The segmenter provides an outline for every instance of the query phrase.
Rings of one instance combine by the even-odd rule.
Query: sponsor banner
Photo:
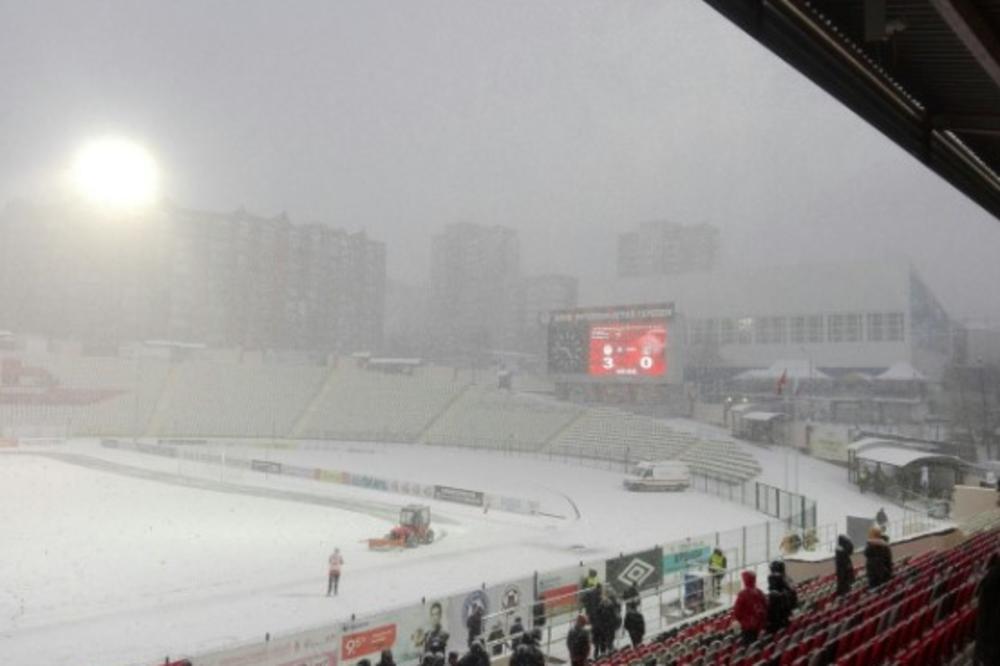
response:
[[[662,564],[662,571],[664,576],[685,571],[692,566],[706,562],[711,553],[711,547],[702,543],[686,543],[663,547]]]
[[[345,634],[342,638],[340,652],[345,663],[352,661],[374,654],[378,654],[385,649],[391,649],[395,644],[397,636],[397,626],[394,622]]]
[[[617,558],[611,559],[606,562],[606,578],[607,584],[620,594],[634,584],[641,590],[656,588],[663,581],[663,559],[661,547],[656,547],[651,549],[628,554]]]
[[[483,639],[497,621],[506,629],[516,616],[521,618],[524,626],[531,627],[534,582],[532,578],[522,578],[475,590],[467,593],[455,595],[449,598],[449,608],[446,628],[452,636],[451,644],[457,637],[459,645],[464,645],[468,636],[467,621],[476,605],[481,606],[484,610],[484,616],[494,616],[486,618],[483,629]],[[497,613],[503,613],[507,616],[502,621]]]
[[[312,479],[314,476],[314,470],[311,468],[300,467],[296,466],[284,465],[282,468],[282,473],[286,475],[301,478]]]
[[[272,638],[270,641],[217,652],[190,659],[192,666],[338,666],[340,660],[338,655],[340,634],[335,625],[323,628],[301,632],[286,637]]]
[[[257,471],[268,473],[282,474],[282,467],[281,463],[271,461],[259,460],[255,459],[251,461],[251,469]]]
[[[591,569],[595,570],[599,579],[604,580],[605,567],[603,562],[586,565],[580,565],[568,567],[538,574],[536,592],[536,598],[543,602],[547,615],[572,612],[579,608],[578,594],[582,587],[583,580]]]
[[[806,429],[811,429],[809,436],[809,451],[815,457],[834,462],[846,463],[848,459],[847,448],[850,442],[849,429],[847,425],[827,424],[808,424]]]
[[[315,472],[317,480],[328,482],[341,484],[346,483],[344,473],[340,471],[323,469],[316,469]]]
[[[367,475],[352,474],[350,482],[354,486],[384,491],[388,490],[388,484],[385,480],[375,477]]]
[[[477,506],[483,506],[484,496],[482,492],[446,486],[434,485],[433,498],[440,500]]]
[[[16,448],[18,445],[18,441],[16,438],[4,437],[0,439],[0,448]]]

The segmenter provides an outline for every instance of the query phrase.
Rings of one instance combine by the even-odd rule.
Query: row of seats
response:
[[[332,439],[370,441],[414,442],[450,403],[468,387],[472,379],[470,372],[438,367],[417,367],[409,374],[387,374],[361,368],[350,362],[341,362],[331,372],[321,392],[307,412],[293,436],[314,439]]]
[[[524,395],[492,387],[475,385],[469,388],[434,424],[425,435],[424,441],[430,444],[525,451],[537,451],[553,436],[581,413],[582,409],[576,405]]]
[[[282,436],[289,432],[325,378],[328,369],[319,366],[258,363],[249,364],[227,361],[200,361],[174,364],[171,368],[172,376],[149,426],[149,434],[156,436],[237,436]]]
[[[974,593],[990,554],[1000,546],[1000,533],[994,531],[977,534],[951,550],[926,553],[900,565],[892,581],[874,590],[868,590],[862,575],[844,599],[835,595],[835,577],[829,575],[798,587],[801,610],[786,629],[773,635],[765,635],[752,646],[744,647],[732,626],[734,619],[730,610],[706,617],[639,647],[623,650],[597,661],[595,666],[632,666],[656,660],[657,664],[699,666],[711,664],[798,666],[864,666],[888,663],[909,666],[940,664],[963,659],[963,647],[970,638],[975,619]]]
[[[593,408],[575,422],[544,449],[556,455],[573,456],[603,460],[628,461],[676,459],[685,462],[694,473],[740,482],[761,474],[761,467],[756,459],[733,442],[720,439],[704,439],[690,433],[675,430],[663,421],[607,408]]]

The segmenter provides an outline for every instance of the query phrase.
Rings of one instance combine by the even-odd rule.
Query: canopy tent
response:
[[[927,377],[907,362],[897,362],[891,366],[884,372],[876,376],[875,379],[885,381],[926,381]]]
[[[807,359],[790,359],[788,360],[780,360],[773,363],[767,369],[752,369],[739,374],[734,379],[768,379],[777,381],[784,374],[789,380],[798,379],[802,380],[813,379],[830,379],[828,375],[815,368]]]
[[[897,441],[875,438],[863,438],[849,445],[848,450],[853,452],[855,459],[884,464],[894,467],[903,467],[917,462],[928,463],[950,463],[960,465],[967,464],[958,457],[939,453],[928,448],[916,448],[909,446],[902,446]]]

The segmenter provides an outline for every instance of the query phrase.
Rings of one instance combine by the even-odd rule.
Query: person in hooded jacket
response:
[[[893,572],[892,552],[887,542],[883,539],[881,530],[876,526],[872,526],[869,531],[867,543],[864,552],[866,560],[866,573],[870,590],[887,582],[892,578]]]
[[[582,614],[577,616],[573,627],[569,631],[567,637],[567,647],[571,662],[571,666],[585,666],[590,654],[591,646],[591,641],[590,634],[586,627],[587,623],[587,618]]]
[[[844,596],[849,592],[856,576],[852,558],[854,550],[854,546],[850,539],[845,535],[842,534],[838,536],[837,545],[835,553],[835,559],[837,582],[837,587],[836,592],[838,596]]]
[[[784,563],[775,561],[771,565],[768,580],[767,609],[767,632],[775,633],[787,627],[793,610],[797,600],[797,596],[787,577],[784,572]]]
[[[741,573],[741,578],[744,586],[738,595],[733,609],[734,616],[741,628],[743,645],[751,645],[757,638],[766,625],[768,615],[767,606],[767,597],[756,585],[756,574],[752,571],[746,570]]]
[[[978,666],[983,666],[1000,664],[1000,554],[994,553],[990,558],[988,571],[979,584],[977,592],[978,602],[978,611],[976,619],[974,663]]]
[[[643,642],[645,631],[645,620],[637,605],[630,605],[627,609],[624,621],[624,627],[629,636],[634,648]]]

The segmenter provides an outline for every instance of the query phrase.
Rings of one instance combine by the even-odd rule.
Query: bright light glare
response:
[[[151,154],[142,146],[127,139],[116,137],[106,137],[94,140],[84,145],[76,155],[71,172],[73,182],[79,192],[94,203],[108,207],[122,209],[136,208],[149,205],[155,201],[158,195],[159,175],[156,163]]]

